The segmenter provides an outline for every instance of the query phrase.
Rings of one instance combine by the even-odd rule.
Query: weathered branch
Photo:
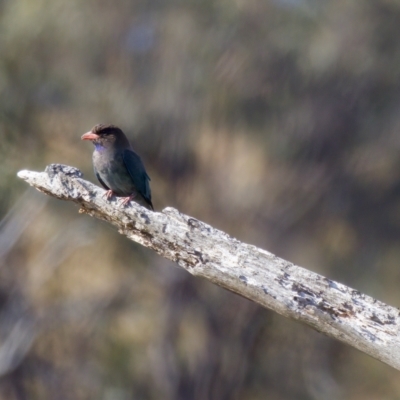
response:
[[[72,167],[52,163],[44,172],[20,171],[17,175],[39,190],[54,197],[75,202],[82,206],[79,211],[109,222],[117,227],[119,231],[130,239],[154,250],[162,256],[176,262],[193,275],[202,277],[216,284],[241,295],[261,305],[287,317],[300,321],[327,335],[350,345],[400,370],[400,315],[398,309],[385,304],[344,285],[295,265],[257,247],[243,243],[216,229],[196,219],[183,214],[172,208],[167,208],[160,212],[152,212],[134,203],[127,207],[120,207],[118,199],[106,200],[103,196],[104,190],[83,179],[80,171]]]

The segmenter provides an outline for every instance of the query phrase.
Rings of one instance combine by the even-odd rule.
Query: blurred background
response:
[[[63,163],[80,168],[88,179],[96,183],[91,164],[92,146],[79,137],[97,123],[114,123],[124,130],[145,163],[151,182],[156,211],[170,206],[295,263],[353,287],[394,306],[400,306],[400,0],[119,0],[0,0],[0,216],[0,399],[204,400],[319,399],[400,399],[399,372],[365,355],[185,272],[166,260],[119,235],[113,227],[79,214],[76,205],[47,198],[16,178],[18,169],[43,170],[48,163]]]

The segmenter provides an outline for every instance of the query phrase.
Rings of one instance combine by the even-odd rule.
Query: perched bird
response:
[[[95,147],[93,154],[93,163],[95,175],[103,187],[107,190],[106,195],[107,199],[114,195],[121,197],[126,197],[121,204],[125,205],[133,199],[140,204],[154,211],[151,199],[151,192],[149,183],[150,179],[140,158],[133,150],[127,138],[121,129],[113,125],[106,125],[100,124],[93,127],[90,132],[85,133],[81,138],[83,140],[88,140],[92,141]]]

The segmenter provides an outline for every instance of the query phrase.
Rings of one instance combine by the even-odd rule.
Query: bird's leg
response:
[[[110,199],[114,194],[112,190],[107,190],[103,195],[104,198],[105,196],[107,200],[111,200]]]
[[[136,197],[137,193],[133,193],[133,194],[125,198],[124,199],[121,203],[121,206],[125,206],[126,205],[132,200]]]

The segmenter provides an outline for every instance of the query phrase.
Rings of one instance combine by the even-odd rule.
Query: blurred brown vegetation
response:
[[[65,163],[82,169],[87,179],[93,180],[90,145],[80,141],[80,135],[99,122],[121,125],[144,160],[151,179],[155,208],[171,206],[224,230],[239,239],[261,247],[396,306],[400,305],[400,40],[400,2],[396,0],[236,0],[111,1],[107,0],[0,0],[0,156],[0,212],[3,218],[0,228],[0,399],[105,399],[237,400],[286,399],[399,399],[400,386],[397,372],[365,355],[188,274],[163,259],[118,235],[110,226],[78,214],[74,205],[51,200],[28,189],[15,176],[23,168],[42,170],[50,162]]]

